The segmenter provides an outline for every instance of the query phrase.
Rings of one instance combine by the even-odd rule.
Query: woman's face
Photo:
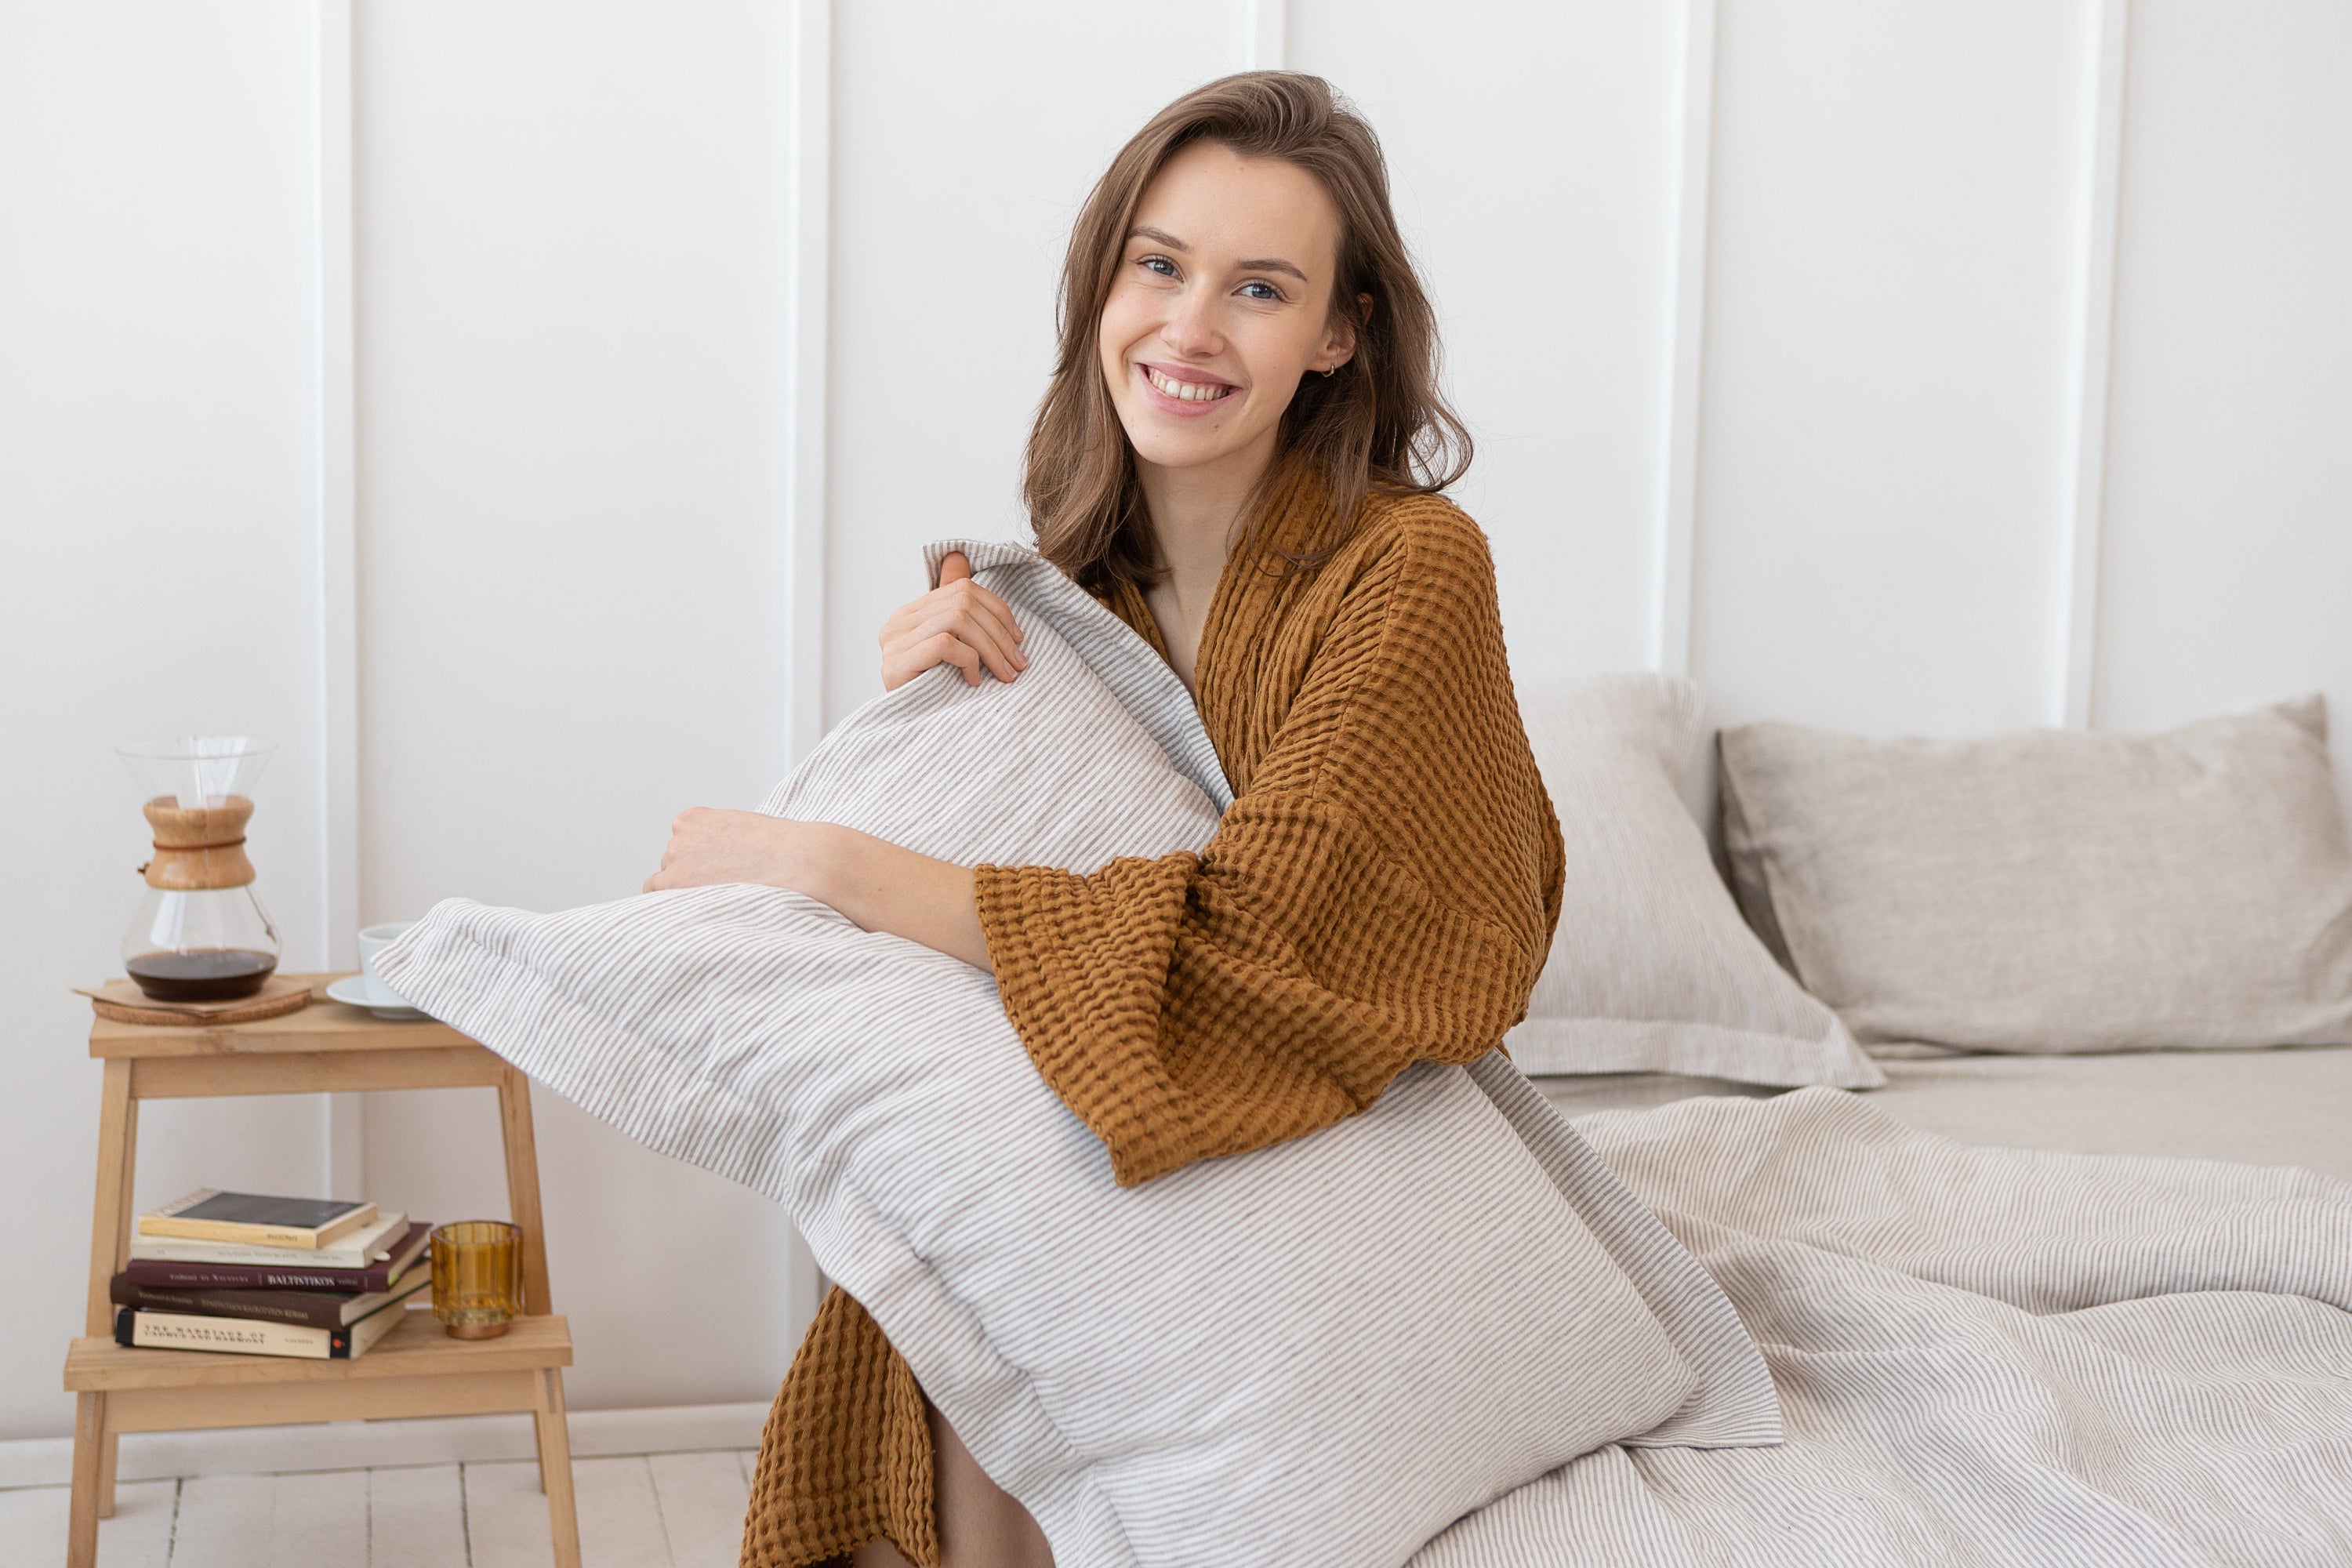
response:
[[[1319,180],[1279,159],[1245,159],[1222,144],[1198,142],[1169,160],[1143,194],[1099,322],[1098,354],[1118,418],[1141,461],[1175,469],[1234,459],[1262,465],[1272,457],[1278,423],[1304,375],[1337,368],[1352,353],[1354,329],[1329,309],[1340,236],[1339,215]]]

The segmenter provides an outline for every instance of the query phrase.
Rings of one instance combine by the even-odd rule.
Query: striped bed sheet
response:
[[[2088,1564],[2341,1564],[2352,1562],[2352,1185],[2293,1166],[1973,1146],[1904,1124],[1873,1095],[1811,1087],[1772,1096],[1698,1095],[1652,1109],[1587,1112],[1571,1125],[1721,1283],[1765,1357],[1783,1403],[1785,1441],[1774,1447],[1705,1451],[1601,1447],[1472,1513],[1424,1547],[1412,1568],[1565,1568],[1569,1565]]]

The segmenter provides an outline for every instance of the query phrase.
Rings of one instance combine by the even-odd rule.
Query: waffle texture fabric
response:
[[[1522,1016],[1560,909],[1562,842],[1514,699],[1486,542],[1472,521],[1442,498],[1374,499],[1342,542],[1312,486],[1297,485],[1264,521],[1268,550],[1230,559],[1203,629],[1195,668],[1199,711],[1234,798],[1202,852],[1118,862],[1089,877],[1037,865],[979,867],[976,899],[1005,1008],[1044,1078],[1105,1142],[1120,1183],[1135,1184],[1203,1158],[1260,1148],[1362,1111],[1410,1062],[1476,1060]],[[1111,596],[1110,607],[1164,655],[1156,621],[1131,584]],[[1313,571],[1289,568],[1280,552],[1331,554]]]
[[[1267,1559],[1397,1566],[1463,1511],[1609,1441],[1770,1443],[1780,1413],[1760,1356],[1696,1261],[1570,1134],[1498,1053],[1465,1066],[1424,1058],[1347,1112],[1328,1089],[1303,1094],[1294,1129],[1312,1136],[1206,1160],[1236,1139],[1213,1085],[1189,1117],[1195,1141],[1127,1144],[1152,1179],[1122,1185],[1111,1138],[1080,1117],[1043,1076],[990,975],[773,887],[697,887],[542,916],[452,900],[383,958],[402,993],[649,1145],[776,1196],[846,1297],[794,1366],[747,1534],[753,1561],[818,1560],[878,1532],[926,1557],[923,1430],[898,1359],[991,1476],[1035,1518],[1067,1563],[1143,1566]],[[982,582],[1008,600],[1029,638],[1019,680],[971,688],[942,668],[877,700],[837,729],[766,805],[777,815],[835,821],[961,864],[1054,868],[1077,880],[1123,861],[1215,863],[1222,810],[1234,801],[1216,746],[1168,666],[1131,627],[1031,552],[963,542]],[[1457,1057],[1474,1056],[1460,1025],[1433,1007],[1404,1028],[1359,997],[1368,1052],[1394,1049],[1414,1027]],[[1547,932],[1556,844],[1531,846],[1521,995]],[[1189,1104],[1185,1060],[1145,1090]],[[1450,512],[1424,519],[1466,547],[1476,534]],[[1262,923],[1244,925],[1264,963],[1276,950]],[[1480,1002],[1498,1037],[1517,1007]],[[1339,1059],[1329,1068],[1351,1084],[1375,1075]]]

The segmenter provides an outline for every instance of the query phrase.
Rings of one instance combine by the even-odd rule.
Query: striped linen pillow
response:
[[[799,894],[741,885],[668,891],[547,916],[447,900],[379,961],[399,991],[645,1143],[750,1184],[783,1203],[824,1268],[872,1313],[983,1468],[1034,1513],[1062,1563],[1396,1564],[1460,1515],[1602,1443],[1769,1444],[1780,1435],[1769,1373],[1715,1283],[1504,1061],[1410,1070],[1370,1111],[1311,1137],[1118,1189],[1102,1147],[1034,1072],[986,973],[895,937],[866,932]],[[1009,546],[959,541],[978,574],[1021,617],[1030,665],[1017,682],[970,688],[941,668],[849,718],[766,805],[776,815],[845,823],[941,858],[1093,868],[1114,857],[1200,847],[1213,831],[1226,787],[1187,693],[1142,641],[1035,555]]]

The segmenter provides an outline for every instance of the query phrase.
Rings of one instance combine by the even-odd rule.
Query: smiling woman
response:
[[[1562,847],[1513,698],[1485,536],[1438,492],[1467,466],[1469,440],[1437,393],[1434,320],[1391,214],[1384,163],[1372,131],[1318,78],[1266,71],[1214,81],[1161,111],[1119,153],[1080,214],[1065,264],[1058,361],[1030,439],[1024,486],[1040,551],[1160,654],[1192,691],[1234,798],[1202,851],[1115,860],[1087,874],[1035,865],[959,867],[843,827],[723,811],[683,814],[652,888],[766,881],[814,896],[853,920],[993,970],[1003,1009],[1042,1079],[1102,1143],[1119,1185],[1307,1134],[1365,1110],[1413,1063],[1475,1061],[1522,1016],[1560,908]],[[743,1560],[757,1568],[853,1560],[861,1568],[1049,1564],[1053,1552],[1026,1508],[985,1475],[865,1308],[837,1290],[825,1301],[780,1394],[763,1446]],[[945,663],[971,684],[1024,679],[1023,634],[1010,608],[949,555],[938,588],[896,611],[881,632],[884,684],[894,689]]]
[[[1057,364],[1031,438],[1024,488],[1042,552],[1090,588],[1156,584],[1184,572],[1189,535],[1211,535],[1220,566],[1231,542],[1223,532],[1239,517],[1246,537],[1261,533],[1268,511],[1259,502],[1283,479],[1311,471],[1338,517],[1355,518],[1371,485],[1392,494],[1435,493],[1467,470],[1473,444],[1437,389],[1438,342],[1433,312],[1407,253],[1389,201],[1385,164],[1372,130],[1313,79],[1263,73],[1213,82],[1165,109],[1117,155],[1075,226],[1066,261]],[[1315,83],[1292,93],[1268,90],[1276,83]],[[1171,647],[1189,679],[1189,647]]]

